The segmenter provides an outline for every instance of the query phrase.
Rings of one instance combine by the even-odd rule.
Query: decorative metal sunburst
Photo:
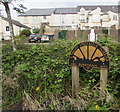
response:
[[[104,68],[109,69],[109,58],[105,50],[104,49],[104,48],[97,44],[93,42],[83,42],[74,47],[70,55],[69,59],[69,63],[70,65],[75,64],[82,67],[86,70],[91,70],[93,68]]]

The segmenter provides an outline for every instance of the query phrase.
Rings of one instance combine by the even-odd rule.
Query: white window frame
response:
[[[118,19],[117,15],[113,15],[113,20],[117,21]]]
[[[46,20],[48,18],[45,16],[43,16],[43,20]]]

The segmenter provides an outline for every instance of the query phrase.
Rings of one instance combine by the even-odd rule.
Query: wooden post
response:
[[[79,91],[79,67],[76,65],[72,65],[72,96],[75,97],[78,95]]]
[[[101,97],[106,97],[106,92],[105,92],[107,81],[108,73],[108,69],[102,68],[100,70],[100,97],[103,98]],[[108,47],[106,46],[102,47],[106,50],[107,54],[109,53]]]
[[[100,72],[100,97],[104,97],[103,96],[105,97],[106,96],[106,92],[105,91],[107,82],[108,70],[106,69],[101,69]]]

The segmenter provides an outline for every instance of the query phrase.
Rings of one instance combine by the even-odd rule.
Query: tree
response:
[[[21,13],[25,13],[24,12],[27,8],[22,5],[24,4],[16,4],[19,6],[17,7],[12,8],[17,11],[17,12],[21,14]]]
[[[26,37],[30,36],[31,32],[29,29],[24,29],[20,31],[20,36],[25,35]]]
[[[40,30],[40,28],[34,28],[33,31],[33,33],[38,34],[39,34]]]
[[[10,11],[9,4],[10,3],[13,1],[17,1],[15,0],[1,0],[0,4],[1,3],[4,5],[7,16],[8,21],[9,23],[10,31],[10,35],[12,42],[13,51],[17,50],[16,49],[15,39],[14,35],[14,31],[12,21],[11,15]],[[18,6],[22,8],[18,8],[14,7],[14,11],[15,10],[20,13],[21,11],[21,13],[25,10],[22,10],[26,8],[21,4]]]
[[[10,11],[9,5],[8,4],[13,0],[2,0],[2,4],[4,5],[6,13],[7,13],[7,18],[9,23],[10,31],[10,35],[12,42],[13,51],[17,50],[16,49],[15,41],[14,37],[14,33],[12,21]]]

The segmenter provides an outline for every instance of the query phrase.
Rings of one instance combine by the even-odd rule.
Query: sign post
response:
[[[72,65],[72,96],[74,97],[78,95],[79,93],[79,66],[75,65]]]
[[[107,54],[105,49],[99,45],[93,42],[83,42],[74,47],[70,55],[69,60],[69,65],[72,66],[72,94],[73,96],[78,94],[79,92],[79,67],[83,67],[87,71],[92,69],[93,68],[99,68],[100,70],[100,95],[102,95],[105,91],[107,80],[109,65],[109,58]]]
[[[108,70],[106,69],[101,69],[100,72],[100,97],[105,97],[106,95],[105,91],[107,82]]]
[[[101,68],[100,71],[100,98],[105,97],[106,96],[106,92],[105,92],[107,81],[108,73],[108,69]],[[106,51],[109,55],[109,52],[108,47],[104,46],[103,47]]]

